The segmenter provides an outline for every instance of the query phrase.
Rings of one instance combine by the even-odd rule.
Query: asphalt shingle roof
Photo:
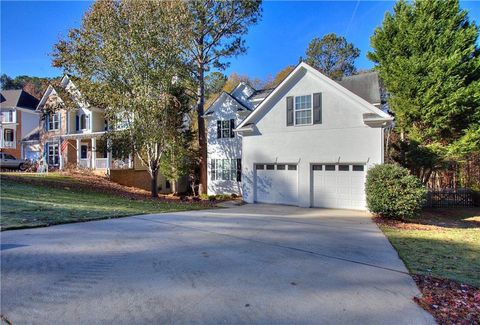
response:
[[[265,89],[257,90],[247,99],[251,100],[262,99],[267,97],[274,89],[275,88],[268,88],[270,89]]]
[[[35,110],[38,104],[39,100],[33,96],[26,92],[20,89],[21,90],[0,90],[0,108],[9,108],[20,107],[28,109]]]
[[[357,95],[372,104],[376,104],[381,103],[381,92],[380,83],[379,79],[378,72],[369,72],[356,75],[346,77],[342,78],[343,79],[337,82],[344,87]]]

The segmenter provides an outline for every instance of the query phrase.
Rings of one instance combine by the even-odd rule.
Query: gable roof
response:
[[[236,129],[239,129],[246,125],[246,124],[251,123],[255,116],[258,115],[258,112],[262,111],[267,104],[282,89],[289,83],[298,72],[305,70],[311,73],[326,83],[339,91],[346,96],[348,96],[359,104],[382,118],[386,120],[394,120],[391,116],[379,109],[372,104],[367,101],[341,85],[321,73],[320,72],[304,62],[300,62],[290,73],[258,106],[250,115],[241,122]]]
[[[368,72],[360,74],[344,77],[339,81],[337,81],[340,85],[344,87],[362,98],[368,102],[372,104],[381,104],[381,93],[379,77],[378,72]]]
[[[22,142],[34,142],[39,140],[40,138],[40,127],[37,127],[33,129],[28,133],[26,134],[22,140]]]
[[[237,103],[243,108],[246,110],[252,111],[250,110],[252,109],[246,106],[233,96],[229,93],[225,91],[222,91],[209,107],[207,109],[204,113],[204,116],[213,114],[213,112],[210,112],[210,110],[220,98],[224,95],[225,95],[232,99]]]
[[[32,110],[32,111],[36,109],[38,103],[38,99],[21,89],[16,90],[1,90],[0,95],[0,108],[12,108],[19,107]]]
[[[268,88],[264,89],[256,90],[248,99],[252,101],[253,101],[266,98],[274,89],[275,88]]]

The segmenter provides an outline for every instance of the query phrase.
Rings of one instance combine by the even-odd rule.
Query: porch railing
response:
[[[84,168],[89,168],[91,167],[91,163],[90,159],[80,159],[79,162],[79,167]]]
[[[112,159],[111,165],[111,169],[129,169],[130,167],[129,160],[127,159]]]
[[[13,148],[17,147],[15,145],[15,141],[5,141],[4,139],[2,146],[4,148]]]
[[[106,158],[96,158],[95,163],[96,169],[107,169],[108,165],[108,159]]]

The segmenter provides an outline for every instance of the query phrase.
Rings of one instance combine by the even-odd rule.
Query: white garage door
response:
[[[366,205],[365,200],[365,165],[361,164],[314,164],[312,167],[313,195],[313,207],[335,208],[346,209],[365,209]]]
[[[296,205],[298,200],[298,190],[297,169],[297,165],[277,163],[278,164],[255,164],[256,174],[255,180],[256,202],[265,203],[279,204]]]

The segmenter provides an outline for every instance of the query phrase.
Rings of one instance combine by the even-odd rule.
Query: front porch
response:
[[[66,163],[60,165],[60,169],[71,167],[83,169],[98,170],[107,172],[113,169],[129,169],[133,168],[133,160],[131,154],[129,157],[125,158],[114,157],[111,152],[107,150],[107,146],[101,138],[103,132],[96,134],[77,134],[64,136],[64,140],[68,143],[62,145],[62,158],[65,159]]]

